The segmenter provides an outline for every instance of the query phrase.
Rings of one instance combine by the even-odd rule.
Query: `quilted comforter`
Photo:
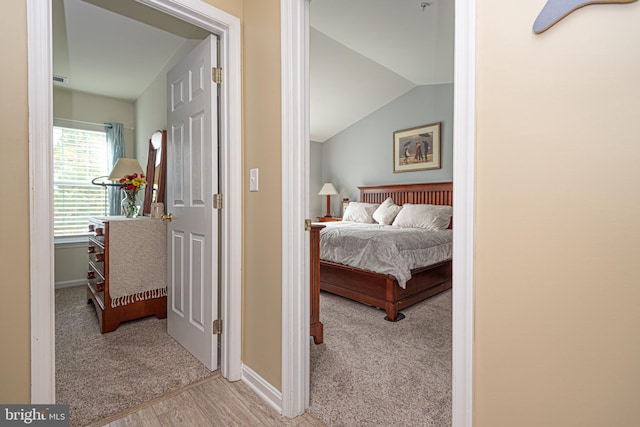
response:
[[[406,283],[411,277],[411,270],[450,260],[452,255],[452,230],[433,231],[415,228],[401,228],[388,225],[368,224],[353,222],[329,222],[321,232],[320,259],[392,276],[402,288],[406,288]]]

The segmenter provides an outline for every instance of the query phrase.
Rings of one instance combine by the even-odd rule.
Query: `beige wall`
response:
[[[638,426],[637,402],[640,390],[640,274],[637,245],[640,240],[640,78],[640,4],[588,6],[572,14],[542,35],[534,35],[530,28],[545,2],[529,0],[516,2],[489,0],[478,1],[477,181],[475,418],[477,427],[525,426]]]
[[[29,214],[28,151],[27,59],[26,0],[18,0],[10,2],[0,2],[0,39],[2,43],[3,61],[0,106],[0,124],[3,132],[0,138],[0,179],[5,185],[0,186],[0,197],[4,202],[3,211],[7,214],[6,200],[12,200],[11,216],[0,222],[0,270],[1,274],[0,321],[0,338],[2,345],[0,352],[0,402],[7,403],[29,402],[30,392],[30,370],[29,349],[30,345],[29,292]]]
[[[243,73],[244,171],[245,183],[251,168],[259,168],[260,192],[248,192],[248,185],[242,185],[245,192],[244,200],[243,311],[243,341],[242,356],[243,362],[275,387],[281,390],[281,287],[281,168],[280,37],[280,0],[245,0],[243,15]]]
[[[215,7],[232,15],[238,17],[242,20],[243,8],[244,1],[234,0],[202,0],[205,2],[210,4]]]

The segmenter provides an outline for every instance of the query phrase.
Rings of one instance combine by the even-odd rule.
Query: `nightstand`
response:
[[[342,221],[342,218],[332,217],[317,217],[319,223],[320,222],[337,222]]]

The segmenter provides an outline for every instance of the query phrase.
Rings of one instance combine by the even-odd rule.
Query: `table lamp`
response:
[[[327,217],[331,217],[331,204],[330,199],[331,195],[335,195],[339,194],[337,190],[335,188],[332,183],[325,183],[318,194],[319,195],[324,196],[322,195],[326,195],[327,200],[326,203],[327,211],[325,216]]]

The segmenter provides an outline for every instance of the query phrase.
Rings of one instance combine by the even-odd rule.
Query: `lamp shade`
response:
[[[335,195],[339,194],[337,190],[335,188],[332,183],[325,183],[318,194],[319,195]]]
[[[140,164],[137,159],[125,158],[119,158],[116,163],[108,178],[110,180],[114,181],[118,181],[126,175],[138,174],[139,176],[143,174],[143,171]]]

